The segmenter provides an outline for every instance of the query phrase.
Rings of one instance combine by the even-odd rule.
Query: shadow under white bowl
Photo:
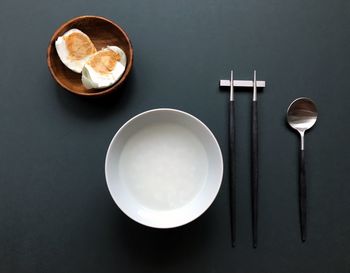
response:
[[[108,188],[113,199],[120,209],[133,220],[147,226],[158,228],[171,228],[183,225],[194,220],[207,210],[214,200],[220,188],[223,174],[223,161],[219,144],[212,133],[205,124],[195,117],[185,112],[173,109],[162,108],[144,112],[132,118],[121,127],[112,139],[107,152],[105,164],[105,172]]]

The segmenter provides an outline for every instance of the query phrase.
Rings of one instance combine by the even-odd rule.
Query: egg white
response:
[[[88,60],[83,68],[82,73],[82,82],[86,89],[99,89],[108,87],[112,85],[119,80],[124,73],[127,61],[127,57],[122,49],[116,46],[108,46],[100,51],[112,50],[120,55],[120,59],[115,66],[111,72],[107,74],[102,74],[96,71],[90,66]],[[88,58],[91,58],[95,55],[92,55]],[[97,54],[101,51],[94,53]]]
[[[86,62],[89,58],[91,56],[87,56],[79,60],[72,60],[69,56],[68,50],[64,38],[65,37],[73,33],[79,33],[85,36],[90,39],[87,35],[78,29],[70,29],[70,30],[66,32],[55,41],[55,45],[58,55],[60,59],[68,68],[77,73],[81,73],[84,66]]]

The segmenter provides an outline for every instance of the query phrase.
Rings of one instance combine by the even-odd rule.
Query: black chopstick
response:
[[[229,113],[229,173],[230,203],[231,235],[231,239],[232,247],[234,247],[236,238],[236,196],[235,173],[235,115],[234,92],[234,86],[233,71],[231,70],[230,90]]]
[[[254,70],[253,92],[252,109],[252,124],[251,131],[252,129],[251,148],[251,188],[252,210],[252,223],[253,243],[253,247],[256,248],[257,246],[257,235],[258,213],[258,119],[257,98],[256,75],[256,71]]]

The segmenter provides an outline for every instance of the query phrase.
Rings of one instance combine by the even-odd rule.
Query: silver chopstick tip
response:
[[[253,77],[253,101],[256,101],[257,99],[257,90],[256,75],[256,70],[254,70]]]
[[[230,85],[230,101],[233,101],[234,99],[234,83],[233,74],[233,70],[231,70],[231,74]]]

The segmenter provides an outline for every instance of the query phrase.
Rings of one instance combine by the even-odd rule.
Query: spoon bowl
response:
[[[295,100],[291,103],[287,111],[287,119],[290,126],[296,130],[300,132],[304,132],[312,127],[316,122],[318,113],[315,104],[312,100],[308,98],[303,97]]]

